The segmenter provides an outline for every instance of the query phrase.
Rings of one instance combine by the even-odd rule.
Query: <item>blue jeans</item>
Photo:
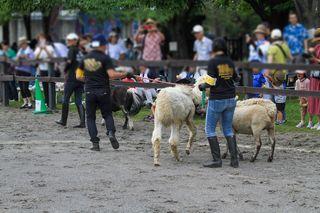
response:
[[[232,136],[234,135],[233,131],[232,126],[233,117],[236,105],[236,100],[233,98],[229,99],[215,100],[209,100],[207,109],[206,118],[206,123],[205,130],[207,138],[216,136],[216,127],[219,120],[220,120],[222,126],[223,132],[226,137],[228,136]]]

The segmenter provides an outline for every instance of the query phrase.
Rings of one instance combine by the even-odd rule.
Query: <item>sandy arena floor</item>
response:
[[[70,126],[77,124],[77,114],[71,114],[68,128],[60,128],[53,122],[59,118],[59,114],[33,116],[31,112],[0,107],[0,212],[269,212],[320,212],[320,142],[319,135],[309,135],[298,133],[278,134],[274,162],[266,163],[270,147],[264,138],[263,147],[255,164],[248,161],[254,149],[253,137],[241,136],[238,141],[246,159],[240,163],[240,168],[236,169],[229,167],[229,159],[223,160],[223,169],[206,169],[201,166],[202,162],[210,158],[209,148],[206,144],[203,127],[199,125],[197,139],[190,157],[183,153],[187,138],[185,127],[182,132],[182,139],[179,147],[183,162],[175,162],[170,154],[167,140],[169,130],[165,130],[161,150],[161,167],[154,167],[150,141],[153,123],[135,122],[135,131],[121,130],[122,120],[116,119],[120,149],[114,152],[104,133],[104,128],[99,126],[102,150],[98,153],[90,151],[87,131],[74,129]],[[225,147],[225,140],[221,137],[223,150]]]

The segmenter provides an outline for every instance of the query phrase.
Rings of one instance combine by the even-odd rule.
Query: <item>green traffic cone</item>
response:
[[[39,81],[37,78],[35,81],[35,110],[32,112],[35,114],[44,114],[48,113],[47,108],[45,104],[45,102],[40,86]]]

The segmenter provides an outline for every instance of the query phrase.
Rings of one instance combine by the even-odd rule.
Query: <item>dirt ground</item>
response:
[[[210,158],[209,149],[206,143],[203,126],[198,126],[198,135],[190,156],[186,156],[184,149],[187,139],[185,127],[181,134],[180,153],[183,158],[182,162],[175,162],[170,154],[167,140],[169,130],[165,130],[161,150],[160,167],[154,167],[150,141],[153,123],[135,122],[135,131],[122,130],[121,126],[122,120],[116,119],[120,149],[114,152],[106,137],[104,127],[99,127],[101,140],[101,152],[89,151],[90,144],[86,130],[73,129],[72,125],[77,124],[77,114],[71,113],[67,129],[59,127],[53,123],[59,118],[59,114],[45,115],[34,115],[29,111],[0,107],[0,212],[237,212],[291,212],[320,212],[320,142],[319,135],[310,135],[298,133],[278,134],[274,162],[268,164],[267,159],[270,148],[265,139],[256,163],[249,163],[249,158],[254,149],[253,139],[248,136],[240,136],[238,143],[246,159],[240,163],[240,168],[236,169],[229,167],[229,159],[223,160],[223,167],[218,169],[208,169],[201,166],[202,162]],[[221,137],[223,150],[225,147],[225,140]]]

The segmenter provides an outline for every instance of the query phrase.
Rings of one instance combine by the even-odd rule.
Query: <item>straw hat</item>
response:
[[[145,24],[156,24],[156,21],[150,18],[148,18],[145,22]]]
[[[272,76],[273,81],[272,79],[272,84],[278,87],[278,86],[282,85],[285,80],[286,76],[286,71],[282,70],[275,70]]]
[[[259,24],[254,31],[254,33],[256,33],[267,34],[267,30],[265,25],[261,24]]]
[[[21,37],[19,37],[18,42],[19,45],[26,43],[28,43],[29,42],[25,36]]]

